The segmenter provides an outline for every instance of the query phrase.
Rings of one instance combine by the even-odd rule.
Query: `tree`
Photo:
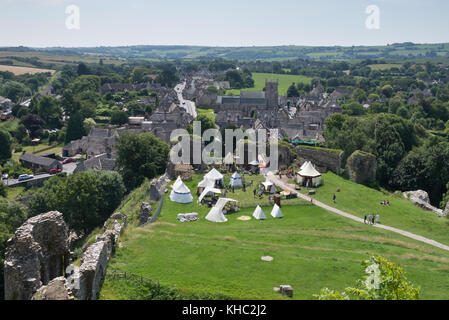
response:
[[[121,125],[120,126],[125,124],[128,123],[129,120],[128,115],[126,112],[122,111],[113,111],[111,114],[111,118],[110,120],[111,124],[117,125]]]
[[[83,119],[80,113],[76,112],[70,117],[68,122],[66,135],[65,138],[65,143],[67,144],[74,140],[76,140],[80,139],[84,136],[86,135],[86,131],[85,131]]]
[[[5,131],[1,130],[0,131],[0,161],[4,161],[10,159],[12,155],[11,150],[11,137],[9,133]]]
[[[104,223],[117,207],[120,203],[124,195],[125,189],[122,178],[117,172],[109,171],[97,171],[86,171],[65,177],[53,177],[47,181],[39,192],[35,194],[28,204],[30,215],[36,215],[45,212],[56,210],[63,213],[64,219],[72,229],[83,232],[87,234],[97,227]]]
[[[132,190],[143,182],[145,178],[152,179],[157,175],[165,172],[167,160],[168,160],[169,146],[153,134],[149,133],[137,134],[129,132],[121,136],[117,148],[117,167],[122,176],[128,191]]]
[[[38,107],[38,114],[40,118],[44,121],[49,129],[61,128],[62,124],[62,109],[59,100],[51,96],[45,96],[40,99]]]
[[[143,67],[135,67],[131,73],[131,82],[134,83],[140,83],[144,82],[145,78],[145,77],[148,73],[149,72],[147,68]]]
[[[392,86],[390,85],[386,85],[382,87],[381,92],[384,95],[388,98],[391,98],[393,94],[393,90],[394,91]]]
[[[293,97],[297,97],[299,96],[299,92],[295,85],[295,83],[292,83],[288,89],[287,94],[287,96],[288,98]]]
[[[96,124],[95,120],[91,118],[86,118],[88,119],[84,119],[83,124],[85,134],[88,134],[93,126],[96,126]]]
[[[366,112],[365,108],[359,103],[354,101],[347,104],[342,105],[343,113],[349,115],[357,116],[358,115],[362,115],[366,113]]]
[[[90,74],[90,70],[88,68],[84,63],[81,63],[78,65],[77,72],[79,76],[85,75],[89,75]]]
[[[357,281],[356,286],[347,288],[341,293],[326,288],[322,289],[319,295],[314,295],[320,300],[419,300],[420,288],[415,286],[408,281],[403,270],[399,265],[395,264],[380,256],[372,256],[362,263],[363,268],[366,275],[363,279]]]

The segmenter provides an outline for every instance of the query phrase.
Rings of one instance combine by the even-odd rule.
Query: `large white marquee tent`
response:
[[[317,187],[322,184],[321,183],[321,179],[322,175],[315,168],[311,162],[307,162],[301,167],[302,169],[298,172],[297,177],[297,182],[302,185],[308,187]]]

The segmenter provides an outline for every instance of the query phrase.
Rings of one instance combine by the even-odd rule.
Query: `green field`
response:
[[[239,221],[238,217],[244,215],[251,216],[255,205],[260,202],[253,197],[251,188],[245,193],[239,191],[234,194],[228,193],[227,197],[239,200],[242,206],[240,212],[227,216],[229,222],[221,224],[211,223],[204,219],[210,209],[196,204],[195,188],[201,176],[195,175],[192,181],[186,183],[194,196],[194,203],[185,205],[173,203],[165,194],[163,209],[157,223],[143,228],[137,228],[135,223],[140,203],[148,200],[148,182],[128,196],[119,211],[127,213],[131,218],[131,222],[121,239],[119,247],[111,261],[101,293],[101,299],[139,299],[141,293],[133,283],[114,279],[111,275],[116,270],[159,281],[163,287],[175,289],[183,293],[240,299],[286,299],[272,290],[276,286],[289,283],[295,289],[294,299],[310,299],[324,287],[342,290],[364,275],[360,264],[370,253],[379,254],[401,265],[410,280],[422,288],[421,297],[425,299],[449,299],[449,280],[447,276],[449,257],[449,252],[412,240],[390,232],[354,222],[299,200],[283,201],[283,219],[274,219],[270,217],[271,206],[262,207],[268,219],[264,221]],[[181,223],[176,220],[177,213],[199,212],[200,220],[195,222]],[[333,188],[331,175],[325,175],[326,186],[318,190],[318,196],[327,197],[328,188]],[[348,186],[339,181],[343,192],[338,195],[337,202],[341,204]],[[267,255],[274,257],[273,262],[263,262],[260,257]],[[359,195],[357,203],[369,203],[371,199],[365,199]],[[385,223],[395,221],[385,215]],[[264,177],[253,177],[255,184]],[[432,226],[437,230],[442,226],[436,223]],[[412,204],[408,206],[404,203],[403,208],[413,208]],[[418,209],[422,215],[429,214]],[[428,220],[430,228],[434,221]],[[399,199],[394,199],[394,207]]]
[[[351,182],[332,173],[327,173],[323,175],[324,185],[318,189],[314,198],[324,203],[362,218],[370,213],[380,214],[381,222],[386,225],[408,231],[435,240],[444,244],[449,245],[449,219],[441,217],[429,211],[425,211],[414,205],[408,200],[402,197],[402,194],[395,194],[385,193],[360,185]],[[392,206],[384,206],[379,203],[384,200],[389,200]],[[335,205],[332,200],[334,192],[337,198]],[[342,189],[340,193],[335,193],[338,188]],[[308,191],[305,188],[303,192]]]
[[[387,70],[393,68],[401,68],[402,65],[400,64],[375,64],[371,65],[367,65],[373,70]]]
[[[50,145],[43,143],[41,143],[34,146],[24,146],[20,152],[14,152],[12,155],[12,159],[17,162],[22,154],[25,152],[34,154],[39,155],[43,154],[54,153],[57,155],[62,153],[63,144],[57,145]]]
[[[301,83],[299,82],[310,84],[312,79],[308,77],[300,75],[273,74],[267,73],[253,73],[252,76],[255,82],[255,88],[242,89],[242,91],[261,91],[264,89],[266,81],[279,81],[279,95],[284,96],[286,95],[289,86],[293,83]],[[227,90],[226,94],[239,95],[241,90],[236,89],[231,90]]]

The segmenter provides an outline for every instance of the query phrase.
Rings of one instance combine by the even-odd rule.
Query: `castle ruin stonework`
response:
[[[35,292],[41,287],[48,284],[52,280],[64,275],[66,267],[69,265],[70,255],[68,239],[68,229],[61,213],[55,211],[39,215],[31,218],[18,228],[12,238],[7,241],[4,266],[5,296],[5,300],[30,300]]]

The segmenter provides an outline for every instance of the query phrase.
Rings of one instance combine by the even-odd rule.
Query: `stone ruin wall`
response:
[[[48,284],[52,280],[65,274],[65,268],[69,265],[70,253],[68,239],[68,228],[64,221],[61,213],[54,211],[31,218],[18,228],[12,238],[7,241],[4,266],[5,296],[5,300],[30,300],[35,292],[41,287]]]
[[[34,300],[73,299],[73,295],[80,300],[96,300],[105,276],[108,262],[116,247],[118,239],[127,223],[127,216],[116,212],[104,225],[104,233],[96,237],[96,241],[85,249],[81,259],[80,268],[70,265],[69,233],[62,214],[58,212],[50,212],[31,218],[16,230],[15,234],[7,243],[4,266],[5,300]],[[71,275],[66,275],[66,271],[72,269]]]
[[[343,151],[339,153],[332,151],[328,151],[324,149],[297,146],[295,149],[297,156],[306,160],[312,161],[314,165],[325,168],[339,175],[340,175],[341,165],[344,153]]]

